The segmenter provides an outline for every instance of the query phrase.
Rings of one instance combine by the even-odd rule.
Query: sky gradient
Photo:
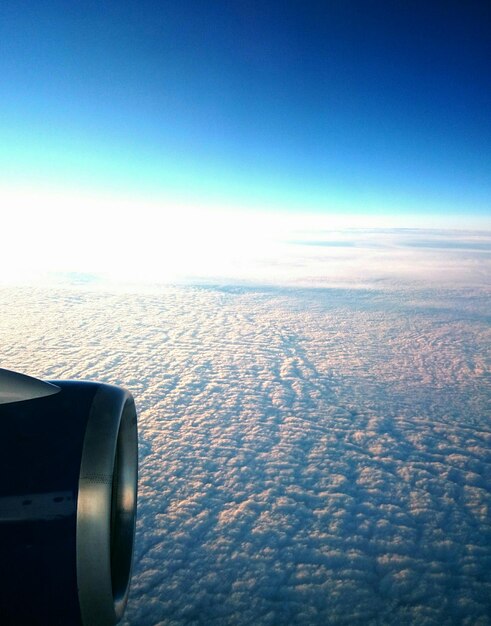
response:
[[[82,379],[121,384],[133,392],[139,411],[139,497],[134,576],[124,626],[170,624],[410,626],[491,625],[491,526],[489,384],[491,261],[491,6],[490,2],[327,0],[321,2],[189,0],[162,2],[8,1],[0,2],[0,195],[2,244],[0,248],[0,345],[2,366],[46,379]]]
[[[0,179],[3,202],[26,191],[58,193],[69,212],[69,200],[80,194],[132,196],[136,207],[141,200],[156,202],[169,220],[179,207],[327,214],[403,217],[435,215],[444,227],[447,218],[489,224],[491,141],[491,73],[491,7],[483,2],[388,3],[384,2],[201,2],[186,0],[182,2],[3,2],[0,11]],[[49,217],[50,207],[41,207]]]

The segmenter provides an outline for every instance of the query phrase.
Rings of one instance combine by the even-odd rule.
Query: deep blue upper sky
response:
[[[37,181],[158,194],[191,194],[234,205],[349,212],[490,214],[491,190],[491,2],[456,2],[278,1],[181,1],[27,2],[5,0],[0,7],[0,175],[9,181]]]

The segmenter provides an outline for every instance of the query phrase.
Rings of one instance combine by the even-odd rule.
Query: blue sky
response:
[[[483,217],[489,214],[491,147],[491,91],[489,67],[491,56],[491,9],[487,3],[287,2],[183,2],[3,2],[0,11],[0,160],[4,182],[133,194],[173,200],[181,197],[227,207],[363,214],[426,214]]]

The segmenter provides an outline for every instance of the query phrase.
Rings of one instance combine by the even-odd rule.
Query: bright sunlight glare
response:
[[[113,282],[134,283],[196,281],[222,278],[246,281],[252,278],[260,282],[288,283],[333,278],[343,281],[347,274],[361,274],[369,259],[372,267],[387,266],[386,253],[370,251],[366,244],[370,228],[435,227],[431,217],[404,218],[393,216],[326,215],[247,210],[235,207],[217,209],[171,197],[119,196],[102,192],[64,188],[4,186],[0,191],[0,203],[9,209],[3,217],[4,240],[0,254],[0,280],[4,283],[26,279],[40,279],[43,275],[72,272],[95,274]],[[326,237],[336,245],[321,250],[315,247],[291,245],[313,237],[313,233]],[[357,245],[363,244],[365,252],[356,254],[353,248],[340,245],[346,238],[344,229],[357,229]],[[397,251],[397,261],[404,264],[406,252]]]

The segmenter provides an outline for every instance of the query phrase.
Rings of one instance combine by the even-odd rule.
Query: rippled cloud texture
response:
[[[491,442],[489,358],[491,339],[489,320],[489,250],[483,240],[452,234],[430,238],[413,233],[403,251],[407,280],[388,265],[385,279],[364,289],[358,282],[359,273],[371,271],[383,278],[383,267],[368,265],[339,288],[306,288],[278,286],[172,286],[129,292],[101,287],[96,291],[82,276],[69,288],[4,287],[0,292],[1,365],[47,378],[88,378],[126,385],[136,396],[140,414],[140,492],[134,577],[125,623],[142,626],[161,624],[491,624]],[[289,244],[308,256],[315,250],[338,250],[317,236]],[[421,250],[431,272],[431,258],[447,269],[445,281],[437,271],[426,286],[421,281]],[[416,283],[411,272],[411,250],[418,270]],[[325,257],[317,255],[313,265],[317,274]]]

